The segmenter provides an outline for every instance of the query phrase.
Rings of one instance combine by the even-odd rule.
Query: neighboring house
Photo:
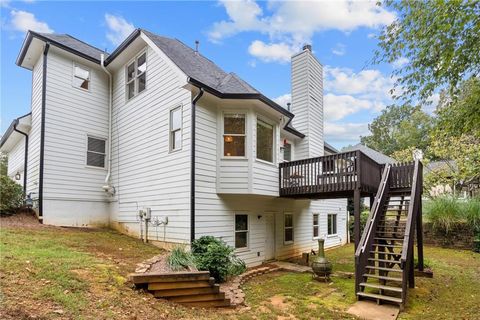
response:
[[[169,247],[177,243],[189,244],[193,239],[206,235],[218,236],[236,248],[237,254],[251,266],[267,260],[288,258],[317,248],[317,238],[325,237],[327,247],[343,244],[347,241],[347,199],[314,200],[279,197],[279,162],[316,157],[338,152],[323,139],[323,69],[308,46],[292,57],[292,112],[281,107],[234,74],[225,72],[212,62],[178,40],[159,36],[138,28],[112,53],[108,54],[68,35],[28,32],[16,64],[32,71],[32,98],[31,113],[14,121],[1,140],[1,150],[9,154],[9,175],[19,172],[26,178],[25,192],[36,200],[36,210],[45,224],[68,226],[90,226],[109,225],[129,234],[138,235],[145,232],[140,222],[139,211],[150,209],[152,217],[148,230],[148,239]],[[27,158],[24,153],[25,138],[19,131],[28,133]]]
[[[394,159],[380,152],[366,146],[360,143],[355,145],[346,147],[342,149],[342,152],[359,151],[360,151],[375,161],[380,164],[385,164],[389,163],[390,164],[398,162]]]

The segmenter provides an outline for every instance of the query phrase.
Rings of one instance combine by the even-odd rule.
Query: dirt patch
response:
[[[39,222],[39,221],[36,217],[33,212],[31,213],[26,211],[22,212],[12,215],[8,216],[0,216],[0,227],[12,227],[33,228],[43,228],[47,227]]]
[[[269,299],[270,304],[274,307],[283,311],[284,310],[285,310],[289,307],[289,303],[285,302],[285,297],[280,295],[275,295]]]

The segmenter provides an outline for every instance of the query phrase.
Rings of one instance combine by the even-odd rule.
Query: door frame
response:
[[[266,211],[265,213],[264,211],[265,221],[265,243],[266,245],[268,239],[269,239],[269,237],[267,233],[268,228],[267,223],[267,218],[265,217],[272,217],[272,224],[271,229],[272,227],[273,234],[271,234],[271,238],[273,242],[273,248],[272,257],[268,258],[267,257],[267,253],[266,246],[265,244],[265,250],[264,261],[271,261],[276,259],[276,214],[279,212],[271,211]]]

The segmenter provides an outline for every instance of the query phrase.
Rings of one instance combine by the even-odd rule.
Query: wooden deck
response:
[[[383,166],[372,159],[360,151],[355,151],[320,157],[281,163],[279,167],[279,185],[281,197],[320,199],[353,197],[353,190],[359,190],[362,196],[371,196],[376,193],[380,182]]]

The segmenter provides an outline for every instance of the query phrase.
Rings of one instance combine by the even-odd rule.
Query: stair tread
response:
[[[398,303],[402,303],[402,299],[400,298],[376,294],[363,292],[357,292],[357,295],[364,297],[373,298],[388,301]]]
[[[368,269],[370,269],[383,271],[396,272],[403,273],[403,269],[389,268],[382,267],[372,266],[369,265],[365,267]]]
[[[374,237],[374,240],[396,240],[394,241],[404,240],[403,236],[402,238],[388,237]]]
[[[390,286],[378,284],[373,283],[363,282],[364,283],[360,283],[360,286],[366,287],[379,289],[383,290],[387,290],[395,292],[402,292],[402,288],[393,286]]]
[[[400,264],[400,261],[396,260],[383,259],[373,258],[368,258],[368,260],[373,261],[383,262],[387,263],[391,263]]]
[[[393,281],[402,282],[402,278],[394,277],[383,276],[375,274],[370,274],[366,273],[362,275],[365,277],[368,277],[377,279],[382,280]]]
[[[377,254],[393,255],[401,255],[401,253],[392,252],[388,252],[384,251],[386,252],[376,251],[370,251],[370,253]]]
[[[398,245],[384,244],[374,243],[371,245],[378,246],[386,247],[399,248],[403,248],[403,245]]]

